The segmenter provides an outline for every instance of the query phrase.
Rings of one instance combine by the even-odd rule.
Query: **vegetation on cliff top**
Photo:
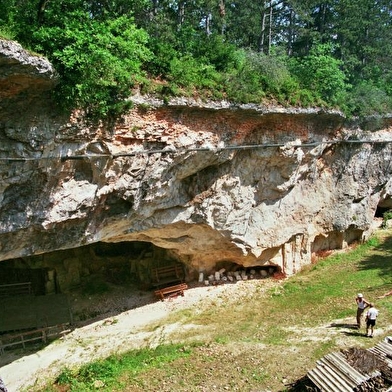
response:
[[[152,0],[59,0],[0,0],[0,35],[18,41],[24,46],[48,57],[60,73],[62,79],[57,91],[60,102],[69,107],[81,107],[98,116],[120,113],[127,108],[126,98],[134,88],[140,89],[142,93],[155,93],[167,98],[178,95],[227,100],[239,103],[269,103],[307,107],[316,106],[341,109],[349,115],[365,115],[390,112],[392,106],[392,4],[386,0],[297,1],[209,0],[180,1]]]

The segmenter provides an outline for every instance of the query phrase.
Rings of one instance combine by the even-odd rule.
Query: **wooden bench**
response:
[[[182,264],[177,263],[161,267],[153,268],[151,272],[151,282],[153,287],[159,288],[163,288],[166,286],[173,286],[173,284],[178,284],[183,282],[185,278],[185,273]]]
[[[170,286],[156,290],[154,291],[155,295],[163,301],[165,298],[165,296],[169,296],[169,297],[173,296],[178,295],[184,296],[184,292],[188,287],[186,283],[181,283],[176,285]]]

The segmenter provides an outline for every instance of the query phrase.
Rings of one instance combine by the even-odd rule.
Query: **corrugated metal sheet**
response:
[[[349,364],[347,362],[342,353],[332,353],[317,361],[317,367],[308,372],[308,376],[311,380],[321,391],[330,392],[352,392],[354,388],[355,388],[362,384],[367,382],[370,376],[361,374]]]
[[[369,351],[378,356],[378,357],[386,362],[391,369],[392,367],[392,341],[389,341],[389,337],[383,342],[381,342],[374,347],[367,350]]]
[[[372,390],[369,381],[375,377],[379,377],[381,373],[377,370],[370,375],[361,373],[350,365],[343,354],[339,352],[335,352],[327,355],[318,361],[315,368],[309,371],[307,375],[310,380],[323,392],[351,392],[355,390]],[[392,369],[392,337],[387,337],[384,342],[381,342],[374,347],[367,350],[378,357]]]

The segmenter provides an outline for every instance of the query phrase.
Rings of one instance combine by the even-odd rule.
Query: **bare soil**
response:
[[[165,319],[177,311],[194,308],[204,311],[228,301],[233,304],[238,303],[244,298],[256,294],[261,295],[274,286],[278,287],[283,282],[268,278],[244,281],[213,286],[193,285],[183,295],[161,301],[156,300],[151,292],[144,292],[129,288],[116,289],[106,294],[87,297],[77,293],[71,296],[72,306],[75,317],[75,328],[61,338],[44,347],[35,348],[27,352],[23,350],[6,351],[0,358],[0,374],[10,392],[29,390],[32,385],[37,387],[56,377],[62,369],[76,367],[84,363],[113,354],[143,347],[155,347],[161,344],[186,339],[186,331],[196,327],[174,322],[165,323]],[[200,391],[221,390],[251,390],[246,388],[248,375],[242,375],[244,370],[259,361],[260,368],[270,372],[271,366],[288,367],[288,379],[276,380],[276,384],[284,385],[291,380],[288,364],[279,363],[279,356],[270,355],[268,361],[262,360],[259,354],[263,351],[263,344],[232,347],[228,345],[221,346],[212,344],[201,348],[203,356],[209,356],[219,362],[219,356],[231,358],[228,362],[231,366],[220,363],[220,368],[200,368],[201,375],[205,380],[200,386]],[[300,326],[294,326],[290,332],[291,352],[300,363],[302,356],[307,355],[303,351],[304,342],[310,344],[333,338],[345,348],[357,344],[356,335],[352,333],[353,318],[347,320],[334,320],[329,324],[310,329]],[[220,388],[213,380],[228,376],[220,373],[232,371],[234,361],[239,373],[239,379]],[[188,390],[175,385],[179,382],[174,376],[169,384],[164,379],[159,387],[149,386],[149,390],[171,391],[176,390]],[[305,366],[302,370],[304,375],[307,370]],[[330,327],[338,324],[339,329]],[[384,333],[378,329],[377,334]],[[244,349],[248,354],[242,355]],[[157,373],[156,378],[163,377]]]
[[[110,292],[99,295],[86,296],[79,292],[73,292],[70,296],[71,305],[75,320],[72,330],[59,339],[42,348],[35,346],[28,350],[17,349],[5,351],[4,355],[0,356],[0,374],[9,392],[19,392],[31,385],[38,386],[55,377],[63,368],[76,366],[117,353],[146,346],[151,347],[161,344],[165,337],[170,341],[170,335],[174,333],[175,326],[168,327],[161,330],[150,331],[149,325],[165,318],[173,312],[195,306],[205,305],[225,293],[231,296],[238,292],[245,294],[244,288],[253,284],[249,281],[213,286],[190,285],[184,296],[176,296],[160,301],[155,298],[152,292],[138,290],[134,288],[125,288],[113,287]],[[265,286],[269,285],[273,282],[262,281]]]

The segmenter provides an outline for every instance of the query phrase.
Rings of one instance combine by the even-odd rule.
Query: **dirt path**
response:
[[[31,354],[13,358],[11,351],[0,357],[0,365],[6,363],[0,370],[0,374],[10,392],[19,392],[32,385],[41,385],[48,379],[52,379],[65,367],[77,366],[111,354],[143,347],[154,347],[170,340],[179,329],[184,330],[184,325],[169,324],[159,322],[171,313],[179,310],[196,306],[202,309],[211,306],[216,306],[227,300],[240,301],[242,297],[250,295],[256,291],[260,294],[273,286],[282,284],[275,280],[252,280],[223,285],[191,288],[187,290],[184,297],[180,296],[163,302],[148,298],[140,299],[136,294],[133,299],[142,303],[150,302],[142,306],[100,319],[83,326],[78,327],[65,336],[42,349]],[[332,336],[341,341],[342,347],[352,345],[355,341],[355,336],[351,336],[353,319],[348,320],[334,320],[331,324],[322,325],[315,329],[308,330],[304,328],[293,327],[290,334],[293,346],[304,340],[322,340]],[[108,298],[106,303],[107,307],[113,306]],[[128,308],[132,298],[126,297]],[[150,323],[154,323],[155,328],[149,328]],[[331,328],[335,323],[338,328]]]
[[[226,294],[234,295],[244,293],[244,287],[265,283],[260,281],[249,282],[205,287],[197,287],[187,290],[184,297],[179,296],[172,299],[167,299],[163,302],[154,300],[150,303],[92,323],[76,328],[69,334],[36,352],[13,360],[12,353],[7,353],[0,358],[0,363],[8,363],[0,368],[0,374],[10,392],[18,392],[30,385],[39,385],[49,378],[55,377],[64,366],[70,367],[88,362],[96,358],[103,358],[113,353],[147,346],[152,347],[162,343],[174,330],[175,326],[168,326],[149,331],[148,324],[163,319],[172,312],[190,307],[201,302],[205,303],[210,300]]]

